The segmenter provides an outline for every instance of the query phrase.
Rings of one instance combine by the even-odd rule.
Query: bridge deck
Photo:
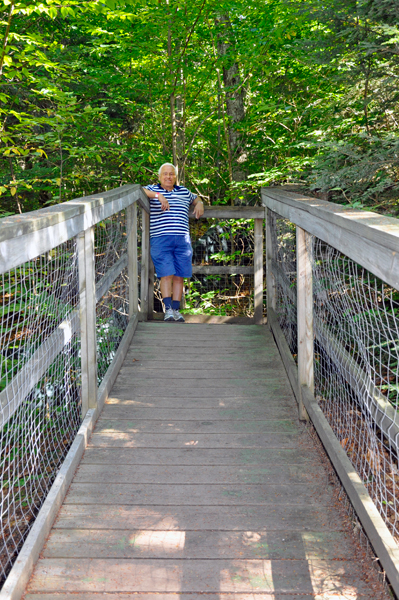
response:
[[[344,533],[345,525],[334,508],[331,487],[327,476],[305,427],[297,421],[297,408],[270,332],[262,326],[208,325],[146,323],[139,326],[123,366],[30,583],[26,600],[97,600],[109,594],[115,600],[156,600],[206,597],[242,600],[259,593],[262,600],[295,600],[343,598],[376,598],[362,577],[351,540]]]

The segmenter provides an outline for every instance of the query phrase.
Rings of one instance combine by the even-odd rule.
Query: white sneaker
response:
[[[175,321],[174,311],[171,307],[167,309],[166,310],[164,316],[164,321],[169,322]]]
[[[177,322],[185,322],[185,320],[183,316],[179,311],[180,310],[174,309],[173,312],[174,320]]]

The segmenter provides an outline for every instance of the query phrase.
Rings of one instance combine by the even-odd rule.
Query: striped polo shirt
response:
[[[150,205],[150,237],[154,237],[164,235],[186,235],[189,231],[189,226],[188,215],[190,206],[197,196],[184,187],[175,185],[171,192],[167,191],[159,184],[145,186],[145,189],[158,193],[162,193],[169,203],[170,209],[166,211],[161,211],[161,204],[158,199],[153,198],[149,199]]]

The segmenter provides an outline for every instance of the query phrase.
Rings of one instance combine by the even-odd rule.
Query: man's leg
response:
[[[160,285],[162,300],[164,304],[165,310],[164,321],[174,321],[174,315],[172,307],[172,287],[173,275],[169,276],[165,276],[160,279]]]
[[[160,286],[162,298],[163,299],[171,298],[172,294],[172,283],[174,278],[173,274],[169,276],[165,276],[160,279]]]
[[[173,287],[172,294],[173,296],[172,307],[174,314],[174,320],[180,322],[184,322],[184,316],[179,312],[181,299],[183,292],[183,282],[184,282],[183,278],[175,275],[173,279]]]
[[[184,279],[175,275],[174,277],[173,275],[173,301],[177,301],[180,302],[182,297],[183,291],[183,287]]]

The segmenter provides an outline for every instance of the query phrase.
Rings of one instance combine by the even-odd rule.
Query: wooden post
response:
[[[149,283],[149,235],[150,215],[144,210],[142,210],[142,237],[141,260],[141,284],[140,295],[141,305],[140,320],[146,321],[148,318],[149,301],[148,303]]]
[[[97,364],[96,341],[96,308],[95,285],[94,238],[94,227],[91,227],[77,235],[79,274],[80,314],[81,348],[82,395],[82,417],[86,415],[88,408],[97,408]]]
[[[313,297],[312,274],[312,235],[301,228],[296,226],[297,282],[297,315],[298,359],[298,383],[300,399],[299,404],[299,419],[304,420],[308,420],[309,418],[303,404],[302,397],[302,386],[306,385],[313,395],[314,391],[314,346],[313,323]]]
[[[273,240],[275,236],[273,236],[273,230],[275,225],[272,211],[267,208],[266,213],[266,224],[265,228],[266,232],[266,280],[267,302],[267,307],[269,307],[276,311],[277,299],[277,294],[275,280],[272,269],[273,249]]]
[[[128,248],[128,268],[129,290],[129,320],[138,312],[138,263],[137,240],[137,204],[134,203],[126,208],[127,222]]]
[[[153,319],[154,307],[154,290],[155,270],[153,262],[149,252],[148,260],[149,258],[149,268],[148,291],[148,319],[151,320]]]
[[[263,219],[256,218],[254,221],[254,236],[255,240],[254,249],[254,322],[261,325],[263,316]]]

